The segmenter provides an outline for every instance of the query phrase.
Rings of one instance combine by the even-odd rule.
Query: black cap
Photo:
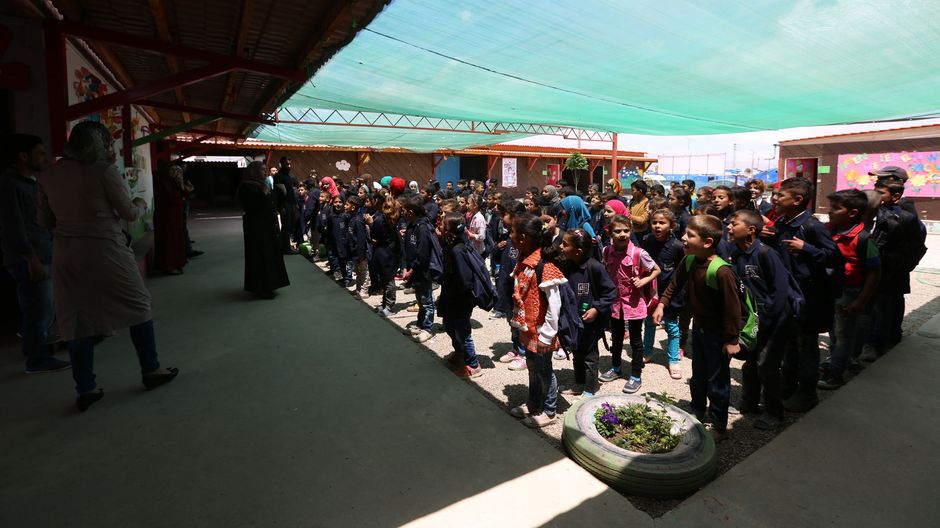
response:
[[[902,182],[906,182],[908,179],[908,175],[906,170],[900,167],[894,166],[889,166],[867,173],[871,176],[875,176],[877,179],[888,178]]]

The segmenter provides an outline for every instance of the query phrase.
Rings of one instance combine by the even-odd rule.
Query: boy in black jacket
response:
[[[361,299],[366,291],[365,285],[369,269],[368,264],[372,250],[370,237],[367,230],[362,211],[363,201],[357,196],[350,196],[347,200],[345,206],[345,213],[349,216],[347,244],[349,257],[352,270],[356,272],[353,292],[356,297]]]
[[[781,392],[786,410],[792,412],[806,412],[818,404],[817,387],[819,372],[819,334],[832,329],[835,298],[838,294],[830,270],[841,270],[843,265],[842,257],[828,230],[806,207],[813,194],[811,182],[801,178],[791,178],[781,182],[776,205],[779,215],[774,224],[774,231],[767,232],[763,240],[776,251],[806,298],[801,314],[797,314],[797,330],[790,333],[791,341],[788,345],[782,368]]]
[[[432,293],[433,279],[442,272],[442,258],[441,249],[434,232],[434,228],[428,221],[421,198],[416,195],[404,200],[402,216],[409,224],[404,243],[405,250],[404,273],[403,278],[406,285],[414,289],[419,308],[417,320],[410,325],[409,331],[418,342],[424,342],[432,337],[431,330],[435,313],[435,305]]]
[[[789,306],[789,273],[777,253],[757,239],[763,227],[763,220],[760,213],[750,210],[740,210],[732,214],[728,229],[730,240],[734,245],[730,256],[737,276],[748,288],[756,305],[759,317],[757,349],[746,358],[742,369],[743,404],[739,407],[742,413],[759,413],[759,404],[763,387],[765,415],[754,421],[754,427],[765,430],[773,430],[782,425],[784,410],[780,389],[780,370],[787,343],[787,336],[795,330],[791,322]]]
[[[340,277],[338,280],[344,287],[348,287],[353,284],[349,262],[348,231],[348,225],[349,215],[344,212],[344,205],[341,197],[338,196],[332,199],[332,213],[329,217],[329,230],[332,249],[336,257],[336,261]]]

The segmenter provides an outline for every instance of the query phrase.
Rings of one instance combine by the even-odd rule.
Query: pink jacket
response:
[[[617,299],[612,306],[612,317],[621,320],[630,320],[645,319],[648,314],[649,300],[644,295],[643,289],[638,289],[633,286],[632,279],[636,277],[644,277],[655,268],[655,263],[646,251],[636,246],[631,242],[624,252],[619,252],[612,246],[605,246],[603,254],[603,262],[613,283],[617,289],[618,295]]]

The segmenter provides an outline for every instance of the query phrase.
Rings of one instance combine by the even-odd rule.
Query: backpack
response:
[[[748,289],[734,272],[732,267],[731,271],[734,276],[738,298],[741,308],[741,329],[739,333],[739,343],[743,353],[756,351],[759,319],[756,306]],[[718,290],[717,273],[722,266],[730,266],[732,265],[717,256],[709,262],[706,274],[706,285],[710,288]],[[694,256],[690,255],[685,257],[685,265],[686,273],[690,271],[694,261]]]
[[[570,352],[577,349],[584,326],[575,293],[568,282],[559,285],[561,300],[561,306],[558,324],[558,339],[568,358]],[[544,261],[540,260],[535,269],[537,284],[541,284],[544,265]]]
[[[416,228],[416,231],[423,228],[428,233],[432,248],[431,250],[430,259],[428,270],[428,278],[433,282],[439,284],[442,279],[444,270],[442,249],[438,238],[430,229],[429,225],[424,223],[419,223]]]
[[[470,266],[474,279],[471,289],[475,300],[476,306],[488,312],[493,309],[497,298],[497,293],[484,262],[475,250],[467,249],[462,252],[468,256]],[[454,248],[455,253],[460,248],[464,248],[465,244],[457,244]]]
[[[789,272],[787,272],[788,280],[788,303],[791,311],[790,315],[795,318],[800,318],[806,301],[799,284]],[[764,269],[769,269],[769,265],[766,262],[766,253],[774,250],[765,244],[760,247],[758,254],[758,259]]]

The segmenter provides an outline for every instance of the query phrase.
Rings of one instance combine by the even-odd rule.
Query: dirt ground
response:
[[[488,313],[476,308],[472,317],[473,337],[479,360],[484,372],[483,376],[468,381],[454,380],[472,383],[491,401],[505,410],[525,402],[528,388],[527,371],[511,371],[497,359],[511,349],[509,325],[504,319],[490,319]],[[803,414],[787,413],[784,428],[774,431],[762,431],[751,426],[757,415],[731,415],[729,423],[729,435],[718,446],[719,462],[718,475],[722,474],[749,455],[770,441],[785,428],[799,419]],[[683,378],[676,381],[669,376],[665,354],[662,347],[665,343],[665,332],[660,328],[657,335],[654,360],[644,368],[641,394],[651,392],[665,394],[677,401],[680,407],[689,410],[688,378],[691,374],[691,359],[685,358],[680,362]],[[904,335],[910,335],[940,310],[940,271],[925,270],[912,273],[912,293],[906,296],[906,316],[904,320]],[[449,338],[442,330],[439,318],[435,326],[436,335],[424,344],[428,352],[440,359],[442,368],[448,368],[443,358],[453,350]],[[662,500],[628,496],[635,506],[657,518],[677,505],[684,499]],[[396,312],[388,321],[402,328],[416,319],[416,314],[405,310],[414,302],[414,296],[399,291]],[[554,360],[553,364],[560,388],[573,384],[574,377],[571,360]],[[559,416],[552,425],[534,431],[561,451],[562,421]],[[733,360],[731,364],[732,374],[732,406],[741,400],[741,361]],[[622,389],[624,380],[602,384],[598,394],[618,394]],[[600,372],[610,369],[610,355],[601,343]],[[559,395],[558,413],[562,413],[575,402]],[[824,335],[821,339],[823,360],[828,354],[828,337]],[[381,297],[373,296],[363,301],[373,307],[378,305]],[[834,392],[819,390],[820,401],[827,399]],[[629,349],[626,345],[623,360],[628,363]],[[852,374],[847,374],[847,381],[851,380]],[[326,269],[321,262],[318,267]]]

